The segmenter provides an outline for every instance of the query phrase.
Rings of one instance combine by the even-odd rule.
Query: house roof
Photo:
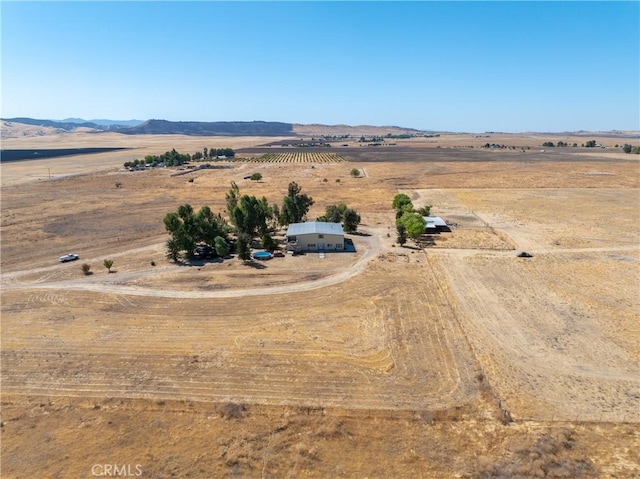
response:
[[[446,227],[447,225],[445,221],[441,218],[436,216],[425,216],[423,217],[426,222],[425,228],[426,227],[427,228]]]
[[[293,223],[288,226],[286,236],[294,236],[308,234],[321,234],[344,235],[342,225],[339,223],[319,222],[315,221],[313,222],[297,223]]]

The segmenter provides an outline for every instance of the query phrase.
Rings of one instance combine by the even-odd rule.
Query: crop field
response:
[[[337,161],[234,162],[226,169],[202,169],[178,177],[172,168],[129,173],[120,167],[123,151],[81,157],[81,170],[67,158],[8,163],[3,168],[1,277],[2,477],[90,477],[93,463],[140,464],[143,477],[428,477],[640,477],[640,325],[640,250],[639,165],[637,158],[612,152],[535,152],[536,157],[458,148],[425,149],[423,144],[403,157],[361,159],[362,178],[350,177],[351,164]],[[315,201],[307,217],[322,216],[327,205],[345,202],[363,217],[358,233],[351,235],[356,253],[309,254],[245,263],[236,258],[175,264],[165,258],[164,215],[185,203],[224,213],[226,192],[234,181],[243,193],[280,203],[291,180]],[[399,191],[454,225],[451,232],[431,236],[425,247],[397,245],[391,200]],[[196,147],[194,138],[170,138],[171,144],[109,136],[109,145],[132,147],[143,141],[145,150]],[[30,165],[65,173],[59,177],[36,179]],[[64,253],[78,253],[79,261],[61,264],[56,259]],[[313,158],[322,152],[286,152],[292,158]],[[258,146],[264,139],[236,139],[238,146]],[[68,134],[60,146],[79,147]],[[102,265],[107,258],[114,260],[111,274]],[[91,266],[91,275],[81,273],[83,262]],[[244,179],[259,170],[261,181]],[[532,258],[517,258],[519,250],[531,253]],[[523,144],[529,138],[514,137],[513,144]]]
[[[286,151],[288,152],[271,153],[267,153],[261,156],[250,158],[250,161],[269,163],[338,163],[346,161],[343,157],[335,153],[326,152]]]

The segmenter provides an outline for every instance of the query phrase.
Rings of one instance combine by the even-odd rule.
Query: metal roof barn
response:
[[[343,229],[341,223],[315,222],[306,222],[304,223],[294,223],[289,225],[287,231],[286,236],[295,236],[307,234],[321,234],[340,235],[344,235]]]
[[[343,228],[340,223],[314,222],[308,222],[304,223],[294,223],[289,225],[286,235],[287,239],[287,249],[294,251],[344,251],[345,243]]]
[[[422,216],[426,223],[424,229],[442,229],[449,228],[445,221],[441,218],[436,216]]]

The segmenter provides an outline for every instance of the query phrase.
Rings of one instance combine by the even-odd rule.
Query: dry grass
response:
[[[524,161],[497,152],[493,162],[448,161],[443,147],[443,161],[359,162],[363,178],[350,178],[350,164],[234,164],[232,169],[199,171],[175,178],[168,169],[135,173],[117,171],[121,153],[86,156],[81,164],[73,158],[3,165],[2,230],[2,453],[3,477],[80,477],[96,463],[140,463],[147,477],[418,477],[472,477],[599,476],[636,477],[640,472],[638,453],[638,328],[638,176],[632,162],[612,156],[570,161],[570,168],[556,160]],[[254,269],[235,260],[180,267],[164,260],[162,216],[184,202],[221,211],[230,181],[237,181],[242,192],[280,202],[291,179],[316,200],[309,217],[319,216],[327,204],[344,202],[360,211],[368,236],[354,236],[357,254],[276,258]],[[397,247],[390,203],[397,191],[408,192],[416,205],[433,204],[433,213],[459,224],[450,234],[441,233],[427,250]],[[126,141],[150,152],[259,144],[263,139],[230,139],[126,137]],[[35,137],[32,144],[122,146],[119,136],[80,134],[66,138]],[[35,167],[84,174],[53,180],[35,180]],[[80,254],[80,262],[57,265],[56,258],[67,251]],[[115,260],[111,275],[101,266],[105,257]],[[263,174],[261,183],[242,179],[254,171]],[[534,253],[533,259],[515,258],[520,248]],[[91,264],[93,275],[84,277],[79,263]]]

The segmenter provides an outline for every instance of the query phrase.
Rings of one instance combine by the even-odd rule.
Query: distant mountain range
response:
[[[354,127],[346,125],[305,125],[279,122],[253,121],[246,122],[240,121],[204,122],[181,121],[177,122],[153,119],[145,121],[133,120],[122,121],[112,120],[95,120],[87,121],[77,118],[69,118],[61,120],[36,119],[21,117],[14,118],[3,118],[2,121],[10,123],[18,123],[40,127],[48,127],[68,132],[74,131],[80,128],[86,128],[97,133],[107,131],[130,135],[145,134],[175,134],[199,136],[296,136],[358,134],[367,134],[372,135],[425,133],[420,130],[390,126],[362,126]]]
[[[103,126],[136,126],[144,123],[144,120],[118,120],[98,119],[86,120],[78,118],[69,118],[61,120],[53,120],[62,123],[70,123],[83,124],[90,123]]]
[[[23,117],[2,119],[2,121],[26,124],[35,126],[55,128],[66,131],[72,131],[78,128],[88,128],[101,131],[118,130],[116,129],[137,125],[143,123],[136,120],[125,121],[121,122],[108,120],[98,120],[86,121],[81,119],[73,118],[62,120],[34,119]]]

